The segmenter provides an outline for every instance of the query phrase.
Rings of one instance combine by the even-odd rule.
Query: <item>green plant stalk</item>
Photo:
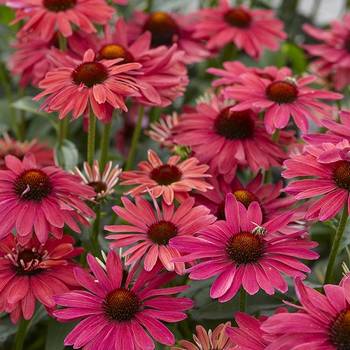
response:
[[[246,310],[247,296],[246,292],[243,287],[241,287],[239,297],[239,309],[241,312],[245,312]]]
[[[87,162],[91,165],[93,165],[95,150],[95,144],[96,124],[96,119],[91,108],[89,115],[88,135],[87,146]]]
[[[131,145],[126,163],[125,168],[125,170],[130,170],[132,167],[135,159],[136,153],[137,148],[141,133],[142,129],[142,123],[144,115],[144,106],[140,105],[139,110],[137,122],[133,133]]]
[[[345,204],[343,209],[339,223],[334,237],[332,246],[328,262],[324,283],[327,284],[332,283],[334,279],[334,269],[337,256],[342,238],[345,231],[346,226],[348,218],[348,208],[347,204]]]
[[[14,347],[13,345],[13,350],[22,350],[23,348],[24,343],[27,331],[28,326],[30,321],[28,320],[21,319],[20,323],[19,324],[15,338]]]
[[[103,125],[103,130],[101,138],[100,149],[100,169],[102,172],[108,160],[108,155],[110,139],[110,135],[111,131],[112,121],[111,121]]]
[[[147,0],[146,12],[150,13],[152,11],[153,7],[153,0]]]
[[[96,215],[96,217],[93,226],[91,236],[91,241],[92,251],[95,256],[100,256],[100,248],[98,240],[100,228],[101,220],[101,206],[102,205],[98,204],[95,211]]]
[[[69,125],[68,117],[63,118],[65,119],[59,120],[58,129],[58,143],[60,146],[62,145],[64,140],[67,138],[68,130],[68,123]]]

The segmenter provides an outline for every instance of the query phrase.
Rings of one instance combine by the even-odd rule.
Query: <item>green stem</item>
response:
[[[246,310],[246,303],[247,295],[244,289],[243,288],[242,286],[240,291],[239,298],[239,309],[241,312],[245,312]]]
[[[96,119],[92,111],[93,110],[90,110],[89,117],[88,133],[87,150],[87,162],[91,165],[92,165],[94,160],[95,146],[96,123]]]
[[[336,260],[341,241],[343,237],[345,230],[348,218],[348,208],[347,204],[345,204],[343,209],[337,230],[334,237],[328,263],[324,283],[327,284],[331,283],[334,279],[333,273]]]
[[[15,350],[22,350],[23,348],[24,343],[28,326],[29,324],[29,320],[27,320],[21,319],[21,320],[18,327],[13,348]]]
[[[100,204],[98,204],[95,211],[96,215],[96,217],[93,225],[91,237],[92,252],[93,252],[95,256],[99,256],[100,254],[100,248],[98,240],[100,228],[101,218],[101,208]]]
[[[112,121],[111,121],[105,124],[104,125],[101,139],[100,148],[100,170],[103,171],[108,159],[108,154],[109,148],[110,136]]]
[[[274,142],[278,142],[280,137],[280,129],[276,129],[272,136],[272,141]]]
[[[57,122],[59,123],[58,128],[58,144],[61,145],[62,145],[63,141],[67,138],[68,130],[68,119],[67,117]]]
[[[129,170],[132,168],[135,158],[137,148],[142,128],[142,122],[144,114],[144,106],[140,105],[139,110],[137,122],[133,133],[131,145],[128,156],[125,168],[125,170]]]
[[[152,11],[153,7],[153,0],[147,0],[146,12],[150,13]]]
[[[67,40],[63,35],[59,33],[58,35],[59,47],[61,51],[66,51],[67,49]]]

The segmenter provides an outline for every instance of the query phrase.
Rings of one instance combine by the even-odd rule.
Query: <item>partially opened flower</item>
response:
[[[121,176],[122,180],[121,185],[137,185],[126,193],[134,196],[148,192],[155,198],[162,197],[168,205],[172,204],[175,198],[179,199],[187,196],[188,192],[195,190],[204,192],[212,187],[205,179],[211,175],[207,174],[208,166],[204,164],[200,164],[197,158],[191,158],[181,161],[179,156],[171,156],[165,165],[153,150],[148,150],[148,161],[143,161],[138,164],[139,170],[129,171],[123,172]]]
[[[45,244],[41,244],[36,238],[31,239],[28,243],[22,246],[15,236],[9,235],[7,238],[0,240],[0,276],[2,282],[0,288],[0,309],[10,313],[11,321],[15,323],[22,318],[27,320],[31,319],[35,311],[36,301],[38,301],[47,308],[51,309],[55,306],[54,295],[60,294],[78,286],[73,274],[74,263],[73,258],[81,253],[83,249],[74,247],[74,239],[70,236],[64,236],[60,239],[49,238]]]
[[[191,147],[196,157],[202,162],[210,165],[211,171],[216,175],[223,175],[226,181],[229,182],[234,178],[238,165],[248,166],[254,173],[261,169],[268,169],[272,166],[280,166],[282,162],[287,156],[282,150],[279,144],[272,141],[257,113],[250,109],[241,110],[237,112],[232,111],[234,104],[228,105],[222,102],[221,99],[214,96],[208,103],[199,103],[196,107],[195,111],[182,114],[178,125],[174,139],[176,143]]]
[[[284,163],[285,169],[281,175],[288,179],[300,177],[303,179],[293,181],[289,183],[285,190],[299,200],[322,196],[309,206],[306,217],[308,219],[317,219],[324,221],[334,217],[344,206],[349,200],[350,180],[349,176],[350,172],[350,160],[348,156],[350,148],[350,141],[345,140],[335,145],[330,143],[326,143],[306,146],[304,154],[298,155],[294,155]]]
[[[173,323],[186,319],[185,311],[192,307],[192,301],[187,298],[178,298],[172,295],[184,291],[188,286],[182,286],[163,288],[161,287],[170,278],[164,278],[158,269],[150,273],[142,270],[140,274],[136,276],[135,269],[128,273],[124,270],[119,257],[112,250],[108,255],[105,268],[92,256],[88,255],[87,259],[92,275],[83,269],[75,268],[75,276],[82,289],[72,291],[56,297],[55,301],[64,308],[54,312],[55,316],[63,322],[81,320],[78,324],[68,335],[65,339],[65,345],[77,348],[106,350],[113,349],[125,349],[150,350],[155,348],[154,340],[165,345],[174,345],[175,337],[161,321]]]
[[[252,202],[247,209],[230,194],[226,196],[225,213],[226,220],[216,222],[199,233],[198,237],[176,237],[172,240],[171,245],[185,255],[175,260],[183,262],[201,260],[188,270],[190,279],[195,280],[205,280],[217,276],[209,291],[211,298],[218,298],[219,302],[225,302],[232,299],[237,293],[241,287],[251,295],[256,294],[261,289],[271,296],[276,289],[284,293],[289,288],[284,276],[297,277],[305,277],[305,273],[310,272],[309,268],[300,261],[301,259],[312,260],[318,258],[318,254],[310,250],[318,244],[306,239],[303,231],[288,235],[278,234],[289,222],[293,214],[287,213],[276,217],[268,222],[262,223],[262,212],[257,202]]]
[[[207,47],[210,49],[218,49],[222,48],[229,43],[233,44],[244,51],[250,56],[256,59],[260,57],[265,48],[275,51],[279,48],[281,41],[287,37],[283,29],[283,22],[275,18],[273,11],[257,9],[251,9],[241,6],[231,7],[228,0],[220,0],[219,5],[213,8],[206,8],[201,11],[200,16],[200,20],[196,26],[195,37],[201,39],[208,40]]]
[[[102,172],[101,172],[99,163],[96,159],[91,167],[88,162],[84,162],[83,168],[85,173],[80,171],[78,167],[75,168],[74,172],[81,177],[83,183],[93,188],[95,192],[95,196],[93,198],[99,200],[108,196],[114,193],[114,188],[119,181],[119,177],[122,171],[119,167],[119,165],[113,166],[111,161],[107,162]]]
[[[50,232],[59,239],[62,235],[64,226],[69,226],[74,232],[81,232],[77,223],[88,224],[87,219],[94,216],[94,212],[86,205],[84,201],[94,196],[95,192],[91,187],[81,184],[78,177],[65,172],[59,168],[53,166],[43,167],[39,166],[32,155],[25,155],[23,161],[10,155],[5,158],[6,170],[0,170],[0,221],[3,223],[0,228],[0,239],[7,235],[11,230],[15,228],[19,242],[23,244],[29,241],[33,233],[43,245],[46,241]]]
[[[25,141],[21,142],[12,138],[7,134],[4,134],[2,138],[0,138],[0,169],[5,169],[5,157],[8,155],[12,155],[22,160],[26,154],[31,154],[35,156],[37,163],[41,166],[54,165],[53,152],[47,145],[40,143],[35,139],[30,141]]]
[[[149,14],[144,12],[135,11],[129,23],[129,35],[131,39],[135,39],[141,34],[147,32],[151,33],[151,46],[154,48],[158,48],[161,46],[166,46],[170,47],[174,44],[176,44],[178,49],[184,53],[183,61],[188,64],[199,62],[204,60],[210,56],[210,52],[206,49],[202,40],[194,38],[195,23],[198,21],[198,17],[197,13],[185,14],[164,12],[160,11],[153,12]]]
[[[171,350],[213,350],[211,349],[220,350],[230,350],[234,348],[234,343],[232,343],[226,333],[231,325],[230,321],[219,325],[213,330],[206,331],[204,327],[200,325],[196,326],[196,332],[193,336],[194,343],[186,340],[179,340],[179,346],[172,347]]]
[[[271,340],[271,345],[265,349],[274,350],[281,350],[288,349],[292,350],[303,349],[338,350],[346,350],[350,348],[350,280],[346,281],[343,286],[340,286],[328,284],[324,286],[324,294],[304,285],[298,278],[295,283],[298,298],[301,306],[294,305],[298,312],[292,313],[282,313],[274,315],[264,322],[261,327],[266,334],[266,339]]]
[[[308,87],[308,85],[316,80],[316,76],[305,76],[298,79],[293,79],[284,72],[280,71],[273,81],[259,77],[251,73],[244,74],[240,76],[240,81],[241,85],[235,85],[226,89],[225,94],[226,98],[230,98],[240,101],[237,105],[233,107],[233,111],[242,111],[251,108],[260,110],[265,112],[264,121],[266,129],[269,133],[273,133],[277,129],[282,129],[287,126],[291,116],[292,116],[297,126],[303,133],[307,132],[310,119],[319,125],[319,116],[328,117],[334,108],[320,100],[328,100],[330,101],[342,99],[343,95],[324,90],[319,90]]]
[[[39,87],[44,90],[34,98],[39,101],[42,97],[47,97],[42,107],[48,112],[59,112],[59,118],[62,119],[70,112],[74,119],[87,114],[92,110],[95,116],[99,119],[105,121],[109,121],[112,115],[113,109],[121,109],[127,111],[125,103],[125,98],[132,95],[139,95],[139,87],[136,80],[126,73],[132,70],[138,69],[142,66],[137,63],[131,63],[121,64],[122,59],[97,61],[94,52],[90,49],[84,53],[83,61],[78,61],[68,57],[57,57],[57,68],[47,73],[46,77],[39,83]]]
[[[185,264],[173,262],[173,259],[181,256],[177,249],[169,246],[173,237],[191,236],[195,235],[201,230],[205,228],[216,220],[214,216],[209,214],[209,210],[203,206],[194,206],[194,199],[190,198],[181,203],[181,205],[176,209],[173,203],[168,205],[163,201],[161,209],[155,200],[152,207],[145,199],[136,196],[135,204],[123,196],[122,201],[124,207],[116,206],[113,207],[114,212],[122,219],[128,223],[128,225],[120,225],[104,226],[107,231],[117,233],[107,236],[107,239],[113,240],[110,245],[113,247],[129,247],[122,253],[126,258],[126,264],[139,264],[142,259],[145,270],[150,271],[155,267],[158,259],[168,271],[174,271],[179,274],[183,274],[185,270]]]
[[[82,31],[88,33],[92,33],[97,31],[94,24],[105,25],[112,18],[114,11],[113,7],[108,6],[106,2],[102,0],[9,0],[7,3],[8,6],[16,9],[16,17],[15,22],[24,21],[25,23],[19,32],[20,36],[25,35],[29,32],[34,33],[43,40],[50,40],[57,31],[65,37],[70,37],[73,33],[73,27],[75,26]]]

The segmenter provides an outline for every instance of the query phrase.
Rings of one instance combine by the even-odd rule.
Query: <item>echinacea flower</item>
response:
[[[67,56],[63,59],[57,56],[57,68],[47,73],[46,77],[39,83],[39,87],[44,90],[34,98],[39,101],[42,97],[47,97],[42,107],[48,112],[59,112],[59,118],[61,119],[71,112],[73,119],[88,114],[91,109],[96,117],[101,120],[106,121],[110,120],[114,109],[120,109],[127,111],[124,99],[128,96],[135,95],[139,95],[138,91],[139,87],[136,80],[126,73],[132,70],[138,69],[142,66],[137,63],[131,63],[121,64],[122,59],[97,61],[93,50],[90,49],[85,52],[83,61],[78,61]]]
[[[280,71],[273,81],[259,77],[251,73],[242,74],[240,77],[240,85],[236,85],[229,87],[225,90],[225,97],[234,99],[240,102],[231,109],[236,112],[252,108],[265,112],[264,121],[266,129],[271,134],[277,129],[282,129],[287,126],[291,116],[292,116],[297,127],[304,133],[308,131],[308,118],[319,124],[319,116],[322,115],[326,117],[332,112],[333,107],[319,100],[337,100],[342,99],[343,95],[325,90],[319,90],[308,87],[308,85],[316,80],[316,76],[304,76],[298,79],[294,79]]]
[[[173,203],[174,198],[183,198],[189,192],[193,190],[204,192],[213,187],[205,179],[210,176],[207,172],[208,166],[204,164],[200,164],[198,160],[194,157],[181,161],[179,156],[171,156],[165,164],[153,150],[148,150],[148,161],[143,161],[138,164],[139,170],[126,171],[121,174],[121,185],[137,185],[126,193],[135,196],[144,193],[149,192],[154,198],[163,197],[164,201],[169,205]]]
[[[229,350],[233,349],[234,345],[230,340],[226,333],[231,325],[230,321],[219,325],[213,330],[206,331],[204,327],[200,325],[196,326],[196,332],[193,336],[194,343],[186,340],[179,340],[179,346],[172,347],[171,350],[210,350],[214,349],[221,350]]]
[[[24,21],[25,23],[19,32],[19,36],[25,35],[29,32],[34,33],[43,40],[50,40],[57,31],[65,37],[70,37],[73,33],[73,27],[75,26],[80,30],[87,33],[92,33],[97,31],[94,24],[106,25],[112,17],[114,13],[113,7],[108,6],[106,2],[102,0],[11,0],[7,1],[7,6],[16,10],[16,17],[15,22]]]
[[[261,325],[262,331],[266,333],[266,338],[272,343],[265,349],[272,350],[282,350],[286,349],[291,350],[307,349],[328,350],[346,350],[350,348],[350,280],[346,281],[343,286],[339,286],[330,284],[324,285],[324,294],[321,293],[305,285],[298,279],[295,281],[297,295],[300,302],[301,306],[294,305],[298,312],[292,313],[282,313],[272,316]]]
[[[76,349],[81,348],[94,350],[99,349],[104,350],[117,349],[151,350],[155,348],[153,339],[164,345],[173,345],[175,341],[174,335],[170,331],[161,321],[173,323],[186,319],[185,311],[191,308],[193,303],[190,299],[171,296],[185,290],[188,286],[182,286],[162,288],[164,280],[158,269],[150,273],[142,270],[138,276],[134,270],[128,273],[124,271],[120,258],[111,250],[108,254],[105,269],[95,258],[89,254],[87,260],[93,275],[82,269],[76,268],[74,271],[76,279],[83,289],[75,290],[56,297],[55,298],[56,303],[65,307],[53,313],[60,320],[65,322],[69,321],[80,320],[78,324],[68,335],[65,339],[65,345],[72,346]]]
[[[251,9],[241,6],[231,7],[228,0],[220,0],[219,5],[213,8],[206,8],[200,11],[200,18],[197,24],[194,36],[199,39],[208,40],[207,45],[208,49],[218,49],[223,48],[226,44],[231,43],[244,51],[250,56],[257,59],[261,56],[263,49],[267,48],[273,51],[278,50],[281,41],[287,37],[286,33],[283,30],[283,22],[274,17],[273,11],[257,9]]]
[[[65,172],[59,168],[53,166],[39,167],[33,155],[24,155],[23,161],[11,155],[5,157],[6,170],[0,170],[0,220],[2,224],[0,228],[0,238],[6,236],[12,229],[16,229],[19,242],[23,244],[29,241],[34,232],[40,243],[44,244],[50,232],[59,239],[62,235],[65,224],[76,232],[81,232],[77,222],[88,225],[87,219],[95,216],[94,212],[86,205],[84,201],[94,196],[95,192],[91,187],[81,184],[78,177]]]
[[[175,142],[179,144],[189,146],[192,150],[197,158],[203,163],[209,164],[212,172],[216,175],[223,175],[226,181],[229,182],[234,178],[238,165],[248,166],[255,173],[260,169],[268,169],[272,166],[280,166],[282,161],[288,157],[282,150],[278,143],[271,141],[271,136],[267,133],[263,124],[259,119],[258,114],[251,109],[247,109],[238,111],[232,111],[235,105],[228,105],[222,102],[220,97],[213,96],[209,102],[205,103],[199,103],[194,112],[183,113],[180,117],[179,125],[176,129]]]
[[[198,13],[193,13],[189,14],[171,13],[159,11],[153,12],[149,14],[141,11],[135,11],[128,23],[129,29],[129,37],[133,40],[143,33],[148,32],[151,34],[151,45],[154,49],[163,46],[171,47],[175,43],[179,51],[184,52],[183,61],[187,64],[200,62],[206,59],[210,56],[210,52],[205,47],[205,45],[202,40],[194,38],[195,25],[198,20]]]
[[[182,202],[177,209],[173,203],[168,205],[163,200],[161,210],[155,200],[152,207],[145,199],[136,196],[135,204],[125,197],[122,197],[123,207],[117,206],[113,207],[114,212],[122,219],[128,223],[127,225],[117,225],[105,226],[105,229],[110,232],[117,233],[107,236],[107,239],[112,240],[111,247],[129,247],[122,253],[126,258],[126,265],[137,264],[143,259],[143,265],[146,271],[151,271],[159,260],[168,271],[174,271],[179,274],[184,274],[185,268],[185,263],[173,263],[173,259],[181,256],[177,249],[169,246],[173,237],[192,236],[212,223],[217,219],[209,213],[209,209],[203,206],[194,206],[194,199],[189,198]]]
[[[142,104],[160,106],[165,107],[172,103],[177,97],[182,96],[188,83],[187,69],[183,62],[183,52],[180,52],[175,44],[168,48],[164,46],[154,49],[151,48],[151,34],[148,32],[138,36],[132,40],[128,39],[128,34],[131,26],[127,26],[123,19],[119,19],[116,24],[114,32],[106,31],[105,36],[102,40],[98,40],[94,48],[97,53],[97,59],[110,60],[123,59],[122,63],[139,63],[142,67],[136,71],[130,71],[127,73],[137,77],[141,95],[134,98],[135,101]]]
[[[288,235],[278,234],[279,230],[283,229],[289,222],[293,214],[288,213],[278,216],[267,222],[262,223],[262,213],[258,202],[252,202],[247,209],[234,198],[233,194],[227,194],[225,208],[225,220],[216,222],[200,232],[197,237],[174,237],[170,245],[178,249],[184,256],[175,260],[179,262],[192,262],[201,260],[188,269],[190,280],[205,280],[217,276],[210,289],[210,296],[214,299],[218,298],[219,302],[225,302],[232,299],[241,287],[250,295],[255,295],[261,288],[269,295],[273,295],[276,289],[285,293],[289,287],[282,275],[293,277],[303,277],[311,270],[299,260],[303,259],[310,260],[317,259],[319,255],[310,250],[318,244],[305,239],[303,231]]]
[[[75,168],[74,172],[81,178],[83,183],[93,188],[95,192],[94,199],[99,200],[108,196],[114,193],[114,186],[118,183],[120,174],[123,170],[119,168],[119,164],[113,167],[112,161],[108,161],[101,173],[99,161],[95,160],[92,166],[85,161],[83,165],[84,173],[80,171],[78,167]]]
[[[34,140],[21,142],[12,138],[7,134],[5,133],[1,139],[0,137],[0,169],[5,169],[5,157],[8,155],[12,155],[22,160],[26,154],[33,154],[35,157],[38,164],[42,166],[54,165],[53,154],[52,150],[44,144],[40,143],[35,138]]]
[[[0,276],[2,282],[0,288],[0,309],[10,313],[11,320],[15,323],[22,317],[27,320],[31,319],[35,310],[37,300],[47,308],[51,309],[55,306],[54,295],[63,293],[78,286],[73,274],[74,263],[73,258],[79,255],[83,249],[74,247],[74,239],[70,236],[66,235],[59,239],[49,238],[45,244],[41,244],[35,237],[23,246],[14,235],[10,235],[4,239],[0,240]]]
[[[289,183],[285,190],[288,193],[294,195],[297,200],[305,199],[322,196],[309,206],[307,213],[306,218],[310,220],[318,218],[319,220],[324,221],[334,217],[350,200],[349,194],[350,188],[350,159],[348,155],[350,148],[350,141],[344,140],[337,144],[327,143],[312,145],[307,145],[303,154],[293,156],[284,163],[285,169],[282,174],[283,177],[289,179],[300,177],[303,179],[293,181]]]

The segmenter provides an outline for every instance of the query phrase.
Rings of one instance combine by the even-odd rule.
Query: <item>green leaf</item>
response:
[[[13,103],[12,105],[14,108],[28,112],[39,115],[44,117],[48,117],[48,114],[40,110],[40,103],[36,101],[33,100],[33,97],[29,96],[24,96]]]
[[[67,335],[73,328],[75,325],[75,323],[59,323],[55,320],[54,319],[50,319],[48,323],[48,328],[46,342],[45,346],[45,350],[62,350],[65,348],[64,343],[64,339]]]
[[[0,23],[3,24],[8,25],[14,18],[14,11],[8,7],[4,5],[0,5]]]
[[[56,164],[57,164],[61,167],[66,170],[72,170],[78,164],[79,158],[79,154],[75,144],[68,140],[64,140],[61,145],[57,144],[54,149],[54,157]]]
[[[306,71],[307,65],[307,61],[304,52],[301,48],[294,44],[290,43],[285,43],[282,48],[282,51],[285,56],[287,65],[289,63],[295,73],[300,74],[301,74]]]

